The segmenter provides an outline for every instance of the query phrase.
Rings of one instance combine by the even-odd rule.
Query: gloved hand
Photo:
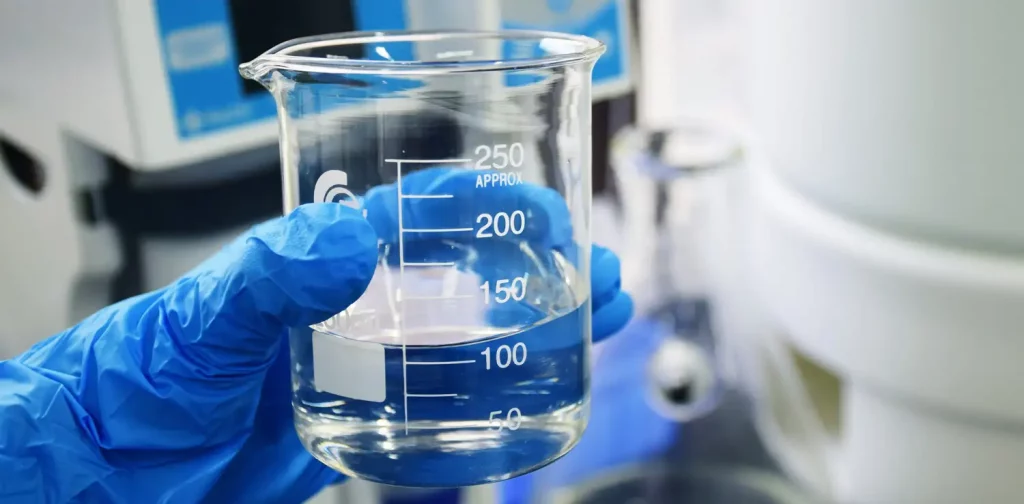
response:
[[[340,477],[304,451],[292,426],[286,328],[317,323],[338,312],[358,298],[369,283],[376,265],[378,231],[354,209],[338,204],[310,204],[253,229],[171,285],[107,307],[69,329],[42,342],[14,360],[0,362],[0,501],[7,503],[111,502],[115,503],[302,502]],[[618,331],[631,316],[631,300],[619,290],[618,258],[595,246],[592,258],[593,335],[596,342]]]

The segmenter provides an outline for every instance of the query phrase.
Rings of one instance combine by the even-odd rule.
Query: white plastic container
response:
[[[1017,337],[1024,322],[1024,259],[950,250],[875,230],[825,210],[786,186],[762,165],[758,171],[753,250],[758,296],[775,325],[759,344],[762,426],[769,445],[787,468],[817,489],[845,504],[993,502],[998,504],[1024,501],[1024,485],[1018,471],[1024,464],[1024,382],[1018,358],[1024,354],[1024,338]]]
[[[1017,64],[1024,37],[1019,21],[1024,18],[1024,2],[984,3],[923,0],[881,0],[822,2],[815,0],[750,1],[752,74],[749,78],[753,121],[779,174],[803,194],[840,214],[896,232],[962,248],[1024,252],[1024,199],[1019,196],[1024,183],[1024,143],[1019,140],[1024,127],[1024,65]]]

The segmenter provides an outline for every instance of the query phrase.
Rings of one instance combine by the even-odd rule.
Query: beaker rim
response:
[[[594,62],[606,49],[605,43],[590,37],[551,31],[522,29],[482,30],[384,30],[335,33],[297,38],[278,44],[251,61],[240,66],[241,73],[247,78],[256,79],[272,70],[287,70],[322,73],[359,74],[428,75],[538,69],[561,67],[583,62]],[[444,62],[411,60],[406,61],[300,56],[292,54],[299,51],[334,46],[341,46],[374,42],[427,42],[458,38],[469,39],[526,40],[533,39],[576,44],[574,50],[536,57],[509,59],[486,59]]]

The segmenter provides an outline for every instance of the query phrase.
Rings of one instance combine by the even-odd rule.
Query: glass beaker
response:
[[[301,442],[321,461],[344,474],[392,485],[456,487],[503,480],[546,465],[568,452],[581,437],[589,415],[591,147],[590,143],[591,69],[605,47],[586,37],[534,31],[460,32],[374,32],[310,37],[283,43],[241,68],[242,74],[268,87],[278,104],[285,212],[307,203],[340,203],[359,209],[378,233],[379,259],[372,283],[360,299],[343,312],[309,328],[295,328],[290,335],[295,419]]]
[[[705,415],[715,408],[725,389],[723,364],[725,360],[719,347],[731,328],[720,325],[723,310],[735,317],[728,299],[722,300],[722,277],[736,269],[733,216],[737,202],[732,188],[743,159],[743,151],[738,137],[725,128],[703,120],[686,120],[664,128],[627,127],[617,135],[612,149],[613,167],[624,229],[628,237],[622,251],[624,290],[641,293],[636,296],[636,310],[641,316],[664,320],[674,327],[677,337],[666,339],[652,357],[650,372],[653,404],[660,413],[679,421],[690,421]]]

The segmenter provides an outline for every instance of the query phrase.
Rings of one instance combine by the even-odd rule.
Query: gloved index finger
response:
[[[445,240],[463,244],[481,239],[525,241],[535,247],[552,248],[563,246],[572,240],[572,219],[565,199],[553,189],[523,181],[518,172],[445,167],[433,167],[404,174],[394,183],[373,188],[363,199],[362,206],[379,237],[387,243]]]

